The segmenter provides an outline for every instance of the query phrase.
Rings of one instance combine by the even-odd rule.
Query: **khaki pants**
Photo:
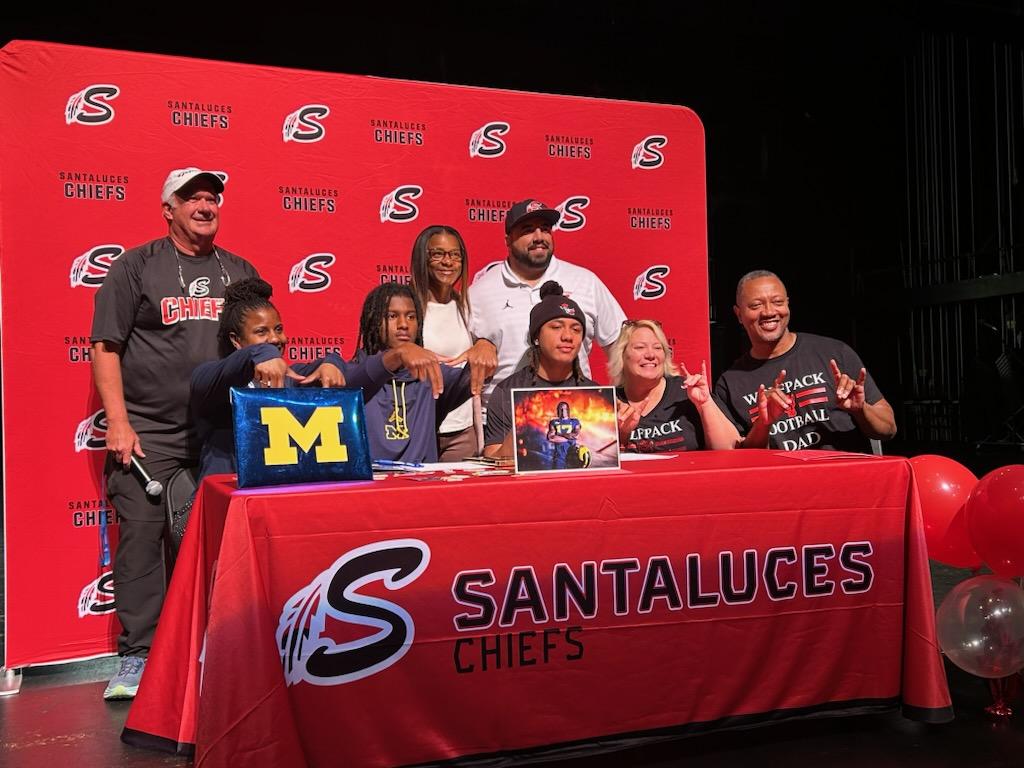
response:
[[[471,456],[480,454],[477,442],[475,429],[472,425],[461,431],[452,433],[439,433],[438,437],[439,447],[438,453],[440,462],[455,462],[462,461]]]

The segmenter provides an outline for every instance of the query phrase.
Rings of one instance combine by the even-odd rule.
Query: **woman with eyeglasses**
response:
[[[663,330],[657,321],[641,319],[625,321],[619,336],[608,354],[608,371],[619,398],[618,422],[620,446],[624,451],[644,453],[706,449],[720,450],[747,447],[766,447],[769,427],[783,410],[783,402],[773,393],[761,388],[756,406],[759,415],[748,435],[742,438],[711,396],[705,364],[702,360],[700,373],[690,373],[684,365],[676,365]]]
[[[465,287],[469,266],[467,250],[460,234],[452,226],[432,225],[420,232],[413,246],[411,260],[412,288],[424,311],[423,326],[423,346],[437,355],[439,361],[455,366],[464,363],[470,366],[470,387],[474,395],[479,395],[485,379],[490,378],[497,366],[497,355],[493,344],[485,340],[475,341],[469,331],[470,305]],[[468,400],[446,416],[438,429],[438,456],[440,461],[459,461],[480,452],[474,420],[474,400]]]

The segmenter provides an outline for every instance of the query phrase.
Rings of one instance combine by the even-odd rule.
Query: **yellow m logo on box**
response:
[[[286,407],[260,407],[261,424],[267,426],[269,447],[264,449],[265,464],[269,466],[298,464],[299,458],[296,446],[308,454],[319,437],[320,443],[316,448],[315,455],[317,463],[348,462],[348,448],[340,442],[338,427],[344,420],[342,408],[338,406],[316,407],[304,425]]]

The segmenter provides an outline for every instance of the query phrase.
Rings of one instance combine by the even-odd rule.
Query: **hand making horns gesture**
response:
[[[865,402],[865,391],[866,369],[862,367],[855,381],[846,374],[842,373],[836,361],[831,358],[830,367],[835,381],[837,406],[846,411],[863,411]]]

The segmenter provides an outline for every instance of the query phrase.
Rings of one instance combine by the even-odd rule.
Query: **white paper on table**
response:
[[[441,462],[424,464],[423,468],[417,471],[439,472],[452,471],[465,471],[472,472],[495,468],[494,466],[480,462],[464,461],[460,462]]]
[[[620,452],[620,462],[656,460],[669,459],[676,458],[678,454],[672,453],[638,453]]]

